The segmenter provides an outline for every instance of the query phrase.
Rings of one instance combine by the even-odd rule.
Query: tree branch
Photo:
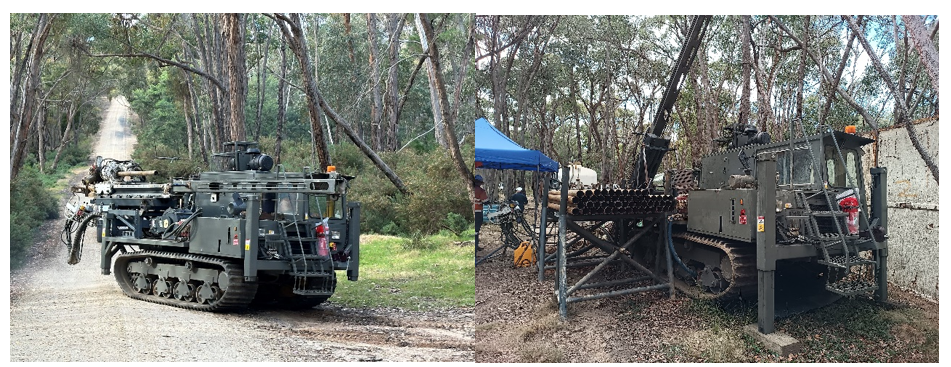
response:
[[[844,15],[841,17],[848,22],[849,27],[856,35],[870,57],[875,67],[891,92],[897,103],[899,108],[899,113],[895,120],[904,125],[908,133],[911,143],[919,154],[937,182],[939,181],[938,168],[933,159],[920,143],[913,125],[908,119],[908,109],[905,103],[903,96],[897,88],[887,71],[882,64],[880,59],[866,39],[856,23],[851,16]],[[937,81],[935,81],[935,87],[937,87]]]
[[[870,124],[874,130],[878,130],[878,123],[868,112],[865,108],[858,104],[850,94],[837,85],[832,84],[833,79],[824,66],[821,59],[814,54],[808,47],[803,47],[803,42],[778,19],[771,15],[768,17],[798,44],[802,47],[804,52],[815,62],[825,82],[832,87],[855,109],[862,115],[866,122]]]
[[[191,67],[185,64],[158,56],[153,54],[142,52],[138,53],[118,54],[93,54],[83,46],[81,49],[87,56],[101,58],[113,57],[128,58],[141,57],[148,58],[183,69],[190,72],[203,77],[211,82],[222,91],[227,91],[227,89],[215,78],[203,71]]]

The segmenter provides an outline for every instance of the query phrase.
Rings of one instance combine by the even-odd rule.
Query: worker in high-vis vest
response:
[[[473,187],[475,195],[475,198],[473,202],[474,206],[475,232],[475,250],[479,251],[483,249],[479,246],[479,236],[483,218],[483,203],[488,200],[488,196],[485,190],[481,186],[483,185],[484,181],[481,175],[475,175],[473,179]]]

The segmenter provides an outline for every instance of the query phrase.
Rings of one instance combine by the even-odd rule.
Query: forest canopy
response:
[[[55,170],[64,146],[78,137],[88,137],[98,129],[98,101],[123,95],[136,115],[132,127],[139,140],[133,157],[146,167],[164,172],[167,176],[185,177],[208,168],[210,157],[229,141],[259,141],[277,163],[299,171],[305,166],[321,170],[336,164],[343,173],[358,174],[352,199],[378,203],[382,212],[394,206],[419,208],[427,201],[447,204],[434,211],[434,223],[413,223],[409,218],[391,217],[371,230],[379,230],[388,223],[392,233],[431,232],[440,230],[440,224],[451,213],[469,213],[466,191],[471,179],[471,159],[465,159],[462,151],[471,151],[475,92],[473,84],[473,14],[342,14],[165,14],[156,13],[44,14],[11,14],[11,176],[16,178],[24,166]],[[443,181],[426,181],[426,170],[437,166],[449,171],[429,176]],[[372,195],[390,195],[385,200]],[[415,162],[397,167],[398,162]]]
[[[802,121],[806,132],[812,134],[819,124],[841,130],[846,125],[858,125],[860,133],[895,124],[913,130],[909,122],[938,115],[937,64],[938,16],[718,16],[713,17],[681,91],[665,133],[675,150],[665,157],[663,168],[691,168],[717,147],[714,141],[725,127],[738,123],[751,124],[781,140],[801,130],[794,121]],[[650,126],[691,21],[691,16],[510,16],[480,15],[476,17],[477,110],[511,138],[527,148],[538,149],[562,163],[575,162],[597,170],[602,183],[621,183],[629,176],[644,133]],[[503,186],[510,187],[518,180],[509,177]],[[920,149],[925,162],[933,159]],[[935,180],[938,166],[931,164]]]

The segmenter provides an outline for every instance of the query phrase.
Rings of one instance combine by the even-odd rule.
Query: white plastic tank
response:
[[[593,188],[598,184],[597,172],[591,169],[584,167],[579,164],[566,165],[569,169],[569,180],[570,182],[569,187],[578,189],[585,188]],[[561,167],[558,172],[558,178],[562,177]]]

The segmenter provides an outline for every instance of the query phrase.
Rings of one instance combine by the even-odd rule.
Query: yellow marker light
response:
[[[855,134],[857,130],[855,125],[849,125],[844,127],[846,128],[844,129],[845,133]]]
[[[336,167],[334,166],[327,166],[327,172],[334,172],[336,171]]]

